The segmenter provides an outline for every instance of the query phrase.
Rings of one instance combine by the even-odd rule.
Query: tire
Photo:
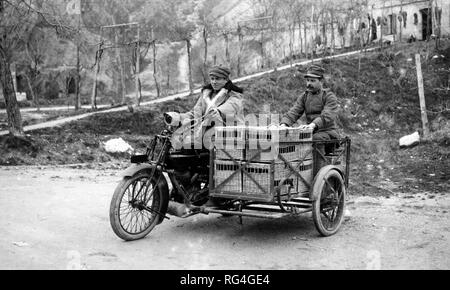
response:
[[[139,172],[132,177],[126,177],[120,182],[115,191],[110,206],[110,223],[115,234],[120,238],[126,241],[133,241],[145,238],[162,220],[162,215],[165,215],[164,206],[165,195],[169,195],[167,187],[159,177],[164,178],[161,174],[155,174],[149,186],[145,187],[146,183],[150,177],[150,173],[145,172]],[[148,188],[147,194],[151,192],[157,182],[158,183],[148,203],[144,205],[144,198],[145,188]]]
[[[339,230],[344,218],[346,194],[346,190],[342,176],[337,170],[330,170],[322,174],[320,172],[315,182],[318,183],[313,187],[318,191],[318,195],[313,204],[313,218],[316,228],[321,235],[325,237],[331,236],[337,233]]]

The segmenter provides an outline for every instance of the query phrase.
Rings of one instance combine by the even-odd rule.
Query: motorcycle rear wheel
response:
[[[120,182],[115,191],[110,206],[110,223],[115,234],[120,238],[126,241],[133,241],[145,238],[155,227],[159,223],[161,213],[164,187],[160,181],[159,176],[155,175],[147,187],[147,182],[150,178],[149,173],[141,172],[131,177],[126,177]],[[147,193],[147,203],[144,199],[145,193]]]

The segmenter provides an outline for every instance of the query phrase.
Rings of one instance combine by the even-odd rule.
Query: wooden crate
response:
[[[285,160],[290,162],[295,161],[313,159],[313,148],[311,143],[304,143],[306,144],[287,145],[283,145],[271,146],[269,149],[263,150],[259,156],[252,160],[252,162],[271,162],[275,160],[275,162],[282,162],[279,158],[280,154]],[[245,156],[245,161],[249,160],[261,150],[255,149],[246,149]]]
[[[308,142],[312,140],[312,130],[301,130],[298,128],[284,128],[252,127],[237,126],[233,127],[217,127],[215,139],[216,159],[221,160],[231,160],[229,156],[224,152],[227,152],[234,160],[247,161],[261,150],[261,155],[257,157],[251,162],[270,162],[277,159],[279,153],[288,161],[294,161],[312,158],[312,143]],[[306,142],[303,144],[281,144],[284,142]]]
[[[298,170],[303,178],[307,183],[303,182],[299,177],[298,179],[298,183],[297,192],[300,194],[306,193],[310,193],[311,188],[313,185],[314,178],[313,171],[313,161],[312,159],[310,160],[304,161],[300,168]]]
[[[239,169],[240,163],[236,164],[236,163],[232,161],[222,160],[216,160],[214,164],[214,170],[215,168],[214,177],[215,189],[217,189],[217,192],[229,192],[242,193],[242,172],[237,172],[232,179],[225,183],[224,182],[235,172]]]
[[[252,163],[247,166],[245,170],[261,187],[261,188],[247,175],[243,173],[243,197],[248,196],[254,198],[256,195],[260,200],[273,201],[275,197],[275,188],[280,185],[281,181],[288,177],[287,181],[285,181],[285,185],[281,189],[281,195],[287,195],[290,186],[290,192],[295,195],[299,192],[305,192],[306,185],[300,181],[301,185],[299,183],[299,179],[285,163],[277,163],[273,162],[271,163]],[[297,170],[304,179],[310,184],[312,184],[312,160],[304,161],[304,165]],[[291,166],[295,168],[299,167],[300,162],[296,161],[294,162],[290,162]],[[287,196],[282,197],[287,199]]]
[[[229,156],[224,152],[226,152],[235,160],[244,160],[245,156],[245,146],[246,134],[245,127],[215,127],[215,135],[214,146],[216,150],[216,160],[231,160]]]
[[[232,126],[228,127],[215,127],[215,139],[214,144],[216,148],[225,149],[229,146],[241,146],[241,149],[243,149],[242,145],[245,144],[246,138],[246,128],[242,126]]]
[[[251,149],[257,149],[258,144],[264,145],[267,144],[274,144],[286,142],[305,142],[313,140],[313,131],[309,129],[291,128],[284,128],[276,127],[278,128],[260,127],[246,127],[247,134],[246,135],[247,147]]]

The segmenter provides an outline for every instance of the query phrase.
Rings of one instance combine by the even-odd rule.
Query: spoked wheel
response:
[[[317,199],[313,203],[313,219],[316,227],[320,234],[325,237],[331,236],[337,233],[343,221],[345,206],[345,199],[346,192],[343,179],[337,170],[330,170],[328,171],[319,173],[316,179],[315,189],[318,193]]]
[[[151,232],[158,223],[161,217],[166,213],[161,213],[164,190],[167,188],[162,185],[159,175],[155,175],[149,183],[150,174],[141,172],[130,178],[124,178],[118,186],[112,198],[110,209],[110,222],[114,232],[117,236],[126,241],[132,241],[144,238]]]

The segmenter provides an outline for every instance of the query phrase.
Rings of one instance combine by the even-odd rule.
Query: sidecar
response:
[[[133,157],[132,162],[136,164],[123,173],[123,179],[114,193],[110,208],[110,223],[116,235],[128,242],[144,238],[158,225],[170,218],[167,214],[172,205],[179,205],[176,216],[187,218],[199,214],[219,214],[229,216],[237,216],[242,223],[243,217],[274,219],[311,213],[318,232],[323,236],[331,236],[338,232],[343,222],[347,189],[349,184],[351,140],[347,138],[336,140],[316,142],[312,140],[313,132],[297,129],[272,130],[257,128],[226,127],[216,130],[215,146],[208,154],[190,155],[171,154],[170,132],[156,137],[145,155]],[[176,173],[186,169],[186,163],[190,169],[197,168],[197,183],[206,185],[196,193],[191,192],[184,187]],[[221,201],[213,205],[205,204],[196,205],[190,194],[205,194],[212,200]],[[169,192],[169,185],[184,196],[184,201],[175,201]],[[187,158],[188,162],[179,162]],[[178,168],[182,163],[184,168]]]
[[[276,142],[272,142],[271,138],[267,138],[267,131],[254,133],[256,139],[271,140],[264,149],[260,142],[257,149],[248,149],[248,142],[243,149],[215,149],[211,151],[210,168],[210,195],[215,198],[232,200],[232,207],[227,209],[216,207],[205,208],[203,213],[212,214],[232,215],[242,217],[262,218],[275,219],[290,215],[299,215],[311,212],[316,228],[322,236],[331,236],[338,232],[343,221],[347,189],[349,184],[351,139],[347,138],[337,140],[316,142],[312,141],[312,132],[295,133],[291,132],[283,138],[281,132],[280,139]],[[230,134],[235,136],[239,134]]]

